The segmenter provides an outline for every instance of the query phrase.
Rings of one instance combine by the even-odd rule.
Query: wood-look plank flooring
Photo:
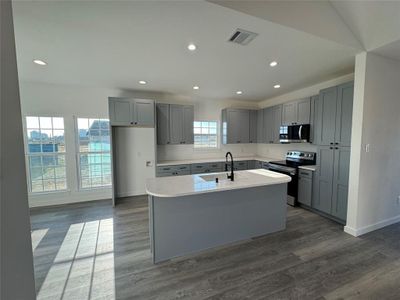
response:
[[[37,299],[163,299],[357,299],[400,299],[400,224],[393,225],[358,238],[354,238],[343,232],[342,226],[303,209],[288,207],[287,230],[207,251],[199,254],[173,260],[157,265],[152,264],[149,246],[147,197],[133,197],[120,200],[116,208],[112,208],[109,201],[103,201],[32,210],[31,215]]]

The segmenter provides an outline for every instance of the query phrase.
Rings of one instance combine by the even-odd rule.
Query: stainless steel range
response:
[[[298,167],[305,165],[315,165],[316,161],[316,153],[312,152],[308,152],[293,150],[289,150],[286,155],[286,160],[280,161],[273,161],[268,163],[268,169],[281,173],[288,175],[292,178],[292,181],[288,183],[287,202],[289,205],[294,206],[297,204],[298,184]]]

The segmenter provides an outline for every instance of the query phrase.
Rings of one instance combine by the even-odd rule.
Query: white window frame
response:
[[[215,122],[216,124],[216,147],[196,147],[195,140],[193,146],[193,147],[195,151],[211,151],[219,150],[220,146],[220,125],[218,120],[194,120],[193,125],[193,133],[195,137],[196,135],[194,132],[194,127],[195,129],[194,123],[197,122]],[[199,135],[198,133],[197,135]]]
[[[110,161],[111,175],[111,181],[110,185],[106,185],[86,187],[82,187],[81,169],[80,156],[82,154],[91,154],[89,153],[98,154],[110,154],[110,160],[112,160],[112,156],[111,141],[112,143],[111,134],[112,129],[111,122],[108,118],[104,118],[96,116],[95,117],[91,116],[92,117],[84,116],[74,116],[74,126],[75,150],[77,178],[78,182],[77,181],[78,191],[86,191],[106,189],[111,189],[113,183],[112,176],[112,161]],[[79,132],[78,119],[88,119],[105,120],[109,120],[110,143],[110,151],[86,152],[80,152],[80,145]]]
[[[26,176],[27,178],[28,195],[40,195],[60,193],[64,193],[69,191],[68,173],[67,158],[68,152],[68,148],[66,134],[67,131],[66,126],[65,116],[56,114],[33,113],[31,114],[26,114],[22,116],[23,134],[24,148]],[[63,118],[64,132],[64,136],[65,152],[56,152],[42,153],[44,152],[36,153],[30,153],[29,150],[28,136],[27,117],[38,117]],[[65,188],[45,191],[41,191],[37,192],[32,191],[32,181],[30,163],[30,157],[39,156],[52,156],[50,155],[59,156],[64,156],[65,164]],[[56,129],[52,128],[52,130],[60,130]],[[58,177],[54,177],[55,179]]]

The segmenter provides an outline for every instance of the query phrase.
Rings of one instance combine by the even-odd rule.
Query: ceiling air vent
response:
[[[258,34],[253,32],[248,31],[241,29],[237,29],[234,34],[230,37],[229,42],[237,43],[238,44],[242,45],[246,45],[250,43]]]

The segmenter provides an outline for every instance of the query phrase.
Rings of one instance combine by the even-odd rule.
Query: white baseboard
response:
[[[354,236],[357,237],[362,235],[379,229],[396,223],[400,221],[400,215],[394,217],[380,221],[376,223],[365,226],[357,229],[350,227],[346,225],[344,229],[345,232]]]
[[[141,190],[135,190],[133,191],[119,192],[117,195],[118,198],[128,197],[137,196],[145,195],[147,193]]]

